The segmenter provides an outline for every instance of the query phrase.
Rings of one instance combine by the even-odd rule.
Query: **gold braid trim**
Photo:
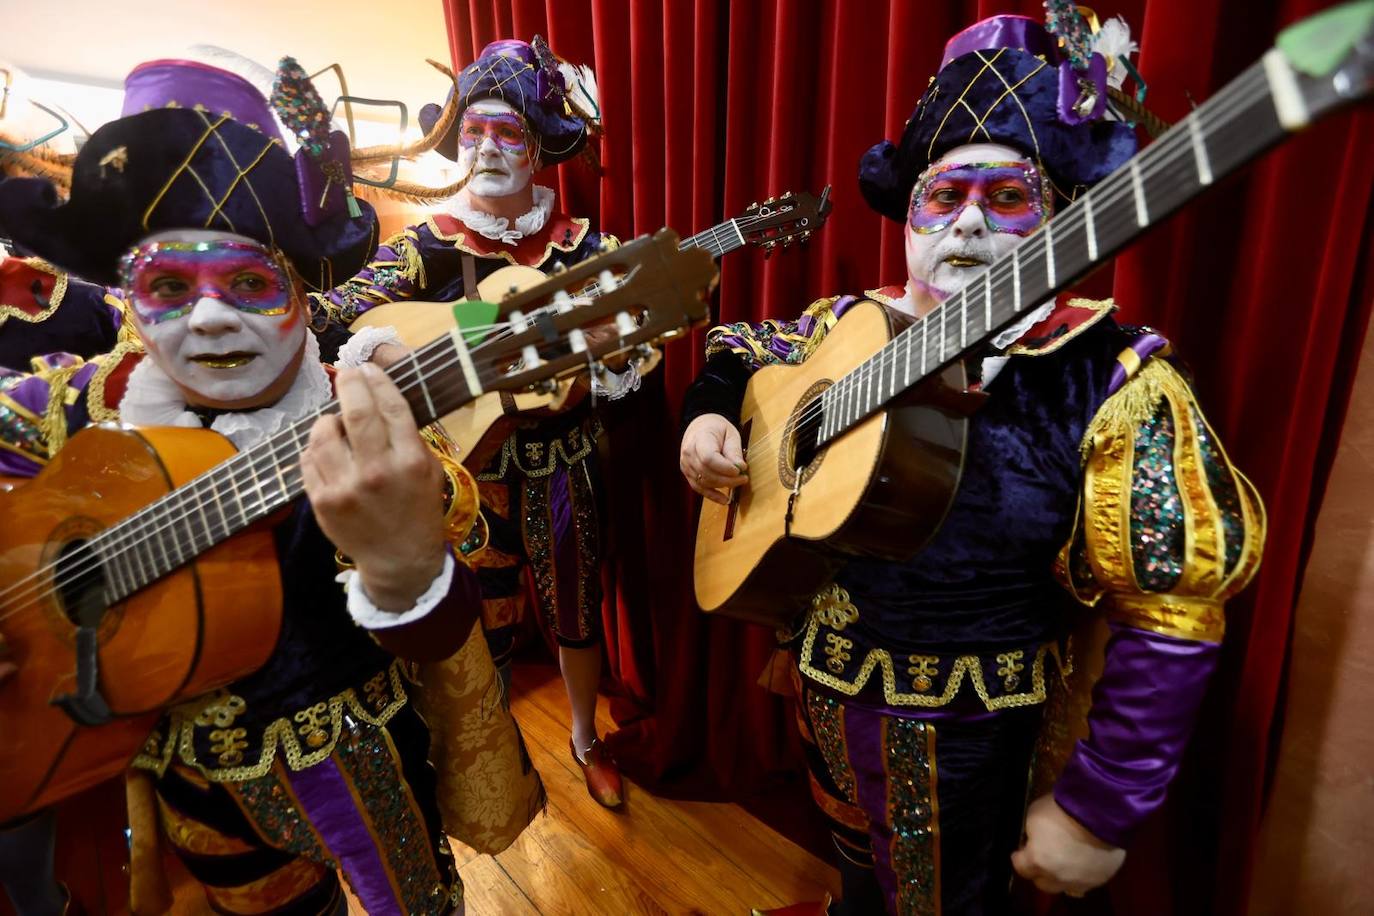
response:
[[[883,685],[884,701],[890,705],[934,708],[946,706],[954,699],[967,677],[984,706],[989,711],[1035,705],[1044,702],[1047,696],[1045,673],[1045,659],[1049,657],[1060,658],[1053,643],[1041,645],[1030,666],[1031,688],[1028,692],[1006,694],[993,698],[988,691],[982,661],[977,655],[963,655],[941,661],[952,663],[944,691],[939,695],[898,692],[894,662],[889,651],[878,648],[870,649],[854,678],[848,681],[810,665],[821,623],[813,618],[808,624],[799,660],[799,669],[803,676],[847,696],[855,696],[863,689],[875,669],[881,668]]]
[[[87,364],[78,357],[75,365],[55,370],[44,374],[49,387],[49,399],[41,425],[41,430],[46,444],[48,457],[55,455],[65,446],[68,433],[68,424],[66,412],[69,383],[73,376]]]
[[[111,407],[106,402],[105,387],[109,378],[129,354],[143,352],[142,341],[134,334],[131,338],[121,342],[107,354],[96,358],[100,365],[86,388],[88,414],[93,422],[117,422],[119,418],[118,406]]]
[[[746,322],[719,325],[710,329],[706,337],[705,355],[708,359],[720,352],[729,350],[760,364],[774,364],[782,361],[761,341],[759,328],[765,328],[769,337],[782,339],[794,347],[805,358],[809,358],[839,320],[833,313],[833,306],[843,297],[837,295],[816,300],[804,310],[801,317],[810,317],[817,323],[810,336],[783,331],[784,323],[774,319],[767,319],[757,324]],[[744,346],[734,346],[722,340],[726,337],[737,337],[743,341]]]
[[[25,264],[38,271],[54,277],[54,284],[48,307],[36,314],[30,314],[19,307],[0,302],[0,326],[8,318],[12,317],[21,322],[34,323],[41,323],[52,315],[61,304],[68,288],[68,275],[42,259],[34,257],[23,260]]]
[[[1221,643],[1225,630],[1223,602],[1214,599],[1177,597],[1167,594],[1112,594],[1107,615],[1116,623],[1174,638],[1213,643]]]
[[[285,756],[287,767],[297,772],[320,763],[331,755],[344,728],[343,719],[345,713],[376,726],[385,726],[408,702],[404,681],[409,680],[404,663],[396,659],[385,673],[390,695],[379,711],[373,712],[351,687],[325,701],[291,715],[276,719],[263,729],[259,759],[255,764],[234,767],[208,768],[197,759],[194,746],[197,717],[205,708],[207,698],[203,697],[171,710],[166,741],[161,749],[156,747],[156,735],[151,737],[143,752],[134,758],[131,767],[152,770],[161,775],[174,756],[212,782],[241,782],[261,777],[270,771],[279,753]],[[324,716],[310,719],[319,726],[327,726],[329,737],[320,747],[305,750],[297,733],[317,706],[325,706]]]

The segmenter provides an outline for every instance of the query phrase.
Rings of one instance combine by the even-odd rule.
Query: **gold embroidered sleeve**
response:
[[[1062,583],[1082,602],[1093,605],[1103,600],[1107,615],[1123,624],[1169,636],[1218,643],[1224,633],[1223,603],[1249,583],[1259,565],[1265,533],[1265,509],[1252,484],[1231,464],[1219,440],[1201,412],[1187,383],[1166,360],[1152,359],[1099,408],[1083,439],[1084,477],[1075,531],[1060,553],[1055,569]]]

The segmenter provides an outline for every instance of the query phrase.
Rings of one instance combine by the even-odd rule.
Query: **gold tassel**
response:
[[[1080,443],[1080,451],[1085,461],[1089,456],[1096,438],[1110,430],[1119,435],[1133,435],[1133,430],[1153,416],[1162,400],[1167,396],[1173,401],[1178,401],[1177,374],[1163,360],[1151,359],[1120,390],[1106,400],[1094,416]],[[1182,394],[1187,399],[1186,389]]]

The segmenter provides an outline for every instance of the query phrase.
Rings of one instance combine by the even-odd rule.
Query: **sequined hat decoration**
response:
[[[0,183],[0,219],[21,246],[80,277],[109,286],[118,285],[118,259],[129,248],[151,234],[172,229],[212,229],[243,236],[283,251],[307,286],[323,291],[356,274],[376,249],[377,223],[372,207],[347,200],[351,177],[346,136],[328,132],[322,104],[293,60],[284,69],[276,97],[291,132],[303,141],[294,159],[286,149],[266,97],[239,75],[195,62],[161,60],[134,69],[126,82],[125,116],[100,127],[84,145],[73,163],[70,198],[64,203],[48,180],[13,178]]]
[[[858,183],[869,205],[892,220],[905,221],[911,188],[927,166],[950,149],[970,143],[997,143],[1015,148],[1041,165],[1061,198],[1070,199],[1124,163],[1138,148],[1132,126],[1107,117],[1107,65],[1102,55],[1084,49],[1081,34],[1071,31],[1072,50],[1061,49],[1059,39],[1038,22],[1026,16],[1001,15],[982,20],[950,38],[940,68],[908,119],[899,144],[883,139],[861,158]]]
[[[474,62],[459,72],[455,93],[459,113],[478,100],[494,99],[506,102],[524,118],[535,137],[541,167],[569,160],[585,149],[595,166],[595,149],[586,141],[601,134],[600,106],[595,78],[589,68],[575,66],[554,55],[540,36],[535,36],[532,43],[516,40],[501,40],[488,44]],[[458,125],[456,121],[435,149],[446,157],[456,161]],[[420,109],[419,120],[428,132],[440,114],[440,107],[432,104]]]

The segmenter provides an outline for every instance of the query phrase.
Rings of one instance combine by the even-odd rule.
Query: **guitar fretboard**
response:
[[[1062,211],[1008,255],[1003,257],[825,391],[822,396],[817,445],[831,441],[905,390],[936,374],[1081,277],[1213,183],[1284,136],[1263,62],[1257,63],[1144,150]]]
[[[746,244],[745,237],[738,224],[736,219],[731,219],[682,240],[679,249],[701,248],[710,252],[713,258],[718,258]]]
[[[339,402],[332,400],[321,409],[291,424],[93,537],[89,544],[105,568],[105,599],[111,604],[133,593],[303,495],[299,456],[307,444],[311,427],[320,416],[339,413]],[[446,336],[426,345],[386,370],[410,405],[418,425],[423,426],[460,407],[474,397],[454,343]]]

